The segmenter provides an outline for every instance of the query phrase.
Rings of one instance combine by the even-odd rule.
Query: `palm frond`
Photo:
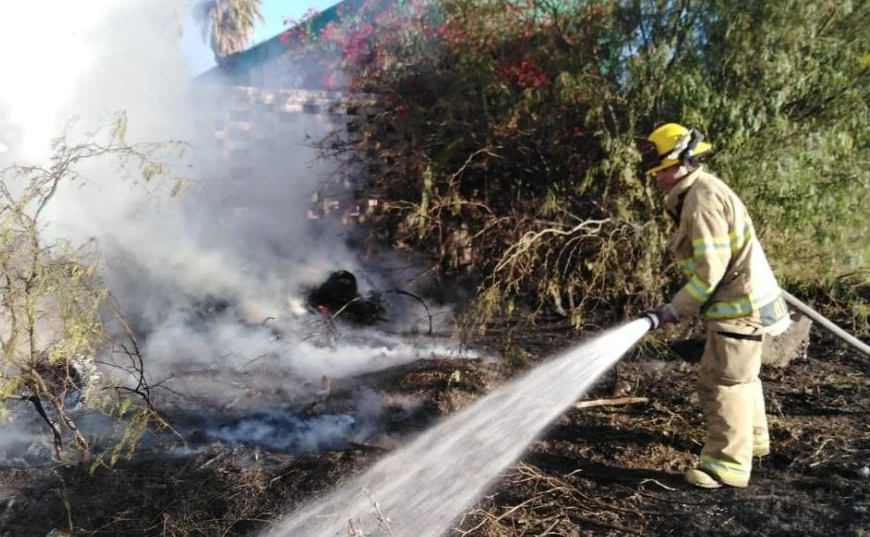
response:
[[[203,0],[194,7],[194,18],[202,27],[203,39],[209,41],[215,57],[219,60],[231,54],[242,51],[253,36],[257,22],[265,22],[262,12],[262,5],[261,0]]]

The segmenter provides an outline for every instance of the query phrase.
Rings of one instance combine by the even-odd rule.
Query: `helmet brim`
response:
[[[650,168],[644,172],[645,176],[650,177],[665,169],[681,164],[680,160],[674,159],[662,159],[659,164]],[[709,143],[701,141],[696,145],[695,149],[690,156],[698,156],[706,153],[710,151],[712,146]]]

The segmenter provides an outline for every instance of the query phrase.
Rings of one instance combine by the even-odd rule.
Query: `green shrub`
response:
[[[829,281],[867,265],[870,241],[863,229],[860,206],[870,191],[870,10],[867,2],[650,1],[452,0],[389,3],[366,0],[358,13],[311,37],[313,42],[337,54],[334,69],[346,77],[348,88],[379,95],[384,112],[372,118],[359,140],[345,149],[348,159],[362,153],[389,163],[370,176],[372,191],[383,200],[385,209],[373,226],[389,228],[389,243],[430,254],[433,266],[443,273],[465,272],[482,275],[474,320],[483,324],[494,315],[524,320],[555,313],[579,325],[607,321],[664,299],[678,281],[664,250],[668,224],[662,217],[661,196],[637,176],[635,140],[663,122],[678,121],[704,131],[716,150],[709,166],[740,193],[750,208],[775,268],[786,282]]]

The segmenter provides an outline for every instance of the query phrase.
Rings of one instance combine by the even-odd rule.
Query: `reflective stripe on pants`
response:
[[[707,340],[699,371],[699,395],[707,427],[707,438],[701,453],[701,468],[717,477],[724,483],[735,486],[747,486],[750,477],[755,439],[767,439],[767,424],[761,383],[758,376],[760,370],[763,329],[760,322],[751,317],[724,321],[707,321]]]

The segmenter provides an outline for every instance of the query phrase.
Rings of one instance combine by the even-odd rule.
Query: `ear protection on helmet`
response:
[[[677,124],[671,123],[662,126],[653,131],[648,138],[639,142],[636,147],[641,154],[641,168],[643,173],[648,176],[653,175],[659,171],[678,164],[692,164],[697,156],[710,151],[711,147],[709,143],[704,142],[704,137],[698,130],[690,129]]]

